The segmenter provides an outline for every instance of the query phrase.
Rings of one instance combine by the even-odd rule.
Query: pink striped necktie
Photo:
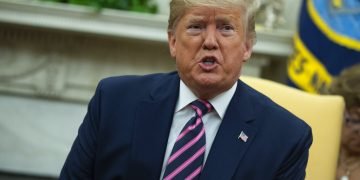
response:
[[[203,166],[206,140],[205,135],[205,129],[202,120],[203,115],[204,115],[212,110],[212,106],[209,102],[201,100],[196,100],[190,104],[196,113],[195,112],[195,116],[190,119],[184,127],[176,140],[170,156],[168,160],[164,174],[164,180],[193,180],[198,179],[202,170]]]

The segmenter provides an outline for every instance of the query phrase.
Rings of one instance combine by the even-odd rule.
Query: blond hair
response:
[[[253,45],[256,41],[255,22],[255,16],[256,12],[260,5],[260,2],[257,0],[171,0],[170,5],[170,14],[168,22],[168,32],[172,32],[176,27],[179,20],[184,14],[186,10],[192,7],[204,6],[220,8],[238,8],[243,10],[244,12],[245,30],[247,36]]]

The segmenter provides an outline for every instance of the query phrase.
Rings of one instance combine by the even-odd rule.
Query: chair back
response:
[[[270,98],[275,102],[282,106],[306,122],[311,126],[313,135],[313,143],[310,149],[308,165],[306,171],[306,180],[335,180],[340,145],[343,116],[345,106],[343,98],[341,96],[329,95],[322,95],[312,94],[284,85],[273,81],[247,76],[241,76],[240,79],[250,86],[259,91]]]

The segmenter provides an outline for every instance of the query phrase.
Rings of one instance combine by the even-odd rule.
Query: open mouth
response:
[[[208,66],[213,65],[216,63],[217,59],[214,57],[204,57],[201,62],[203,64]]]
[[[202,63],[206,65],[213,65],[215,62],[215,60],[211,58],[208,58],[202,61]]]
[[[214,56],[208,56],[206,57],[205,57],[201,60],[199,64],[202,69],[207,72],[209,72],[213,70],[217,67],[217,61],[218,61],[216,57]]]

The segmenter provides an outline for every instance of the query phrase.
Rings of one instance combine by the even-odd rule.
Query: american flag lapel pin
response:
[[[240,138],[243,142],[247,142],[248,137],[242,130],[238,137],[239,140]]]

